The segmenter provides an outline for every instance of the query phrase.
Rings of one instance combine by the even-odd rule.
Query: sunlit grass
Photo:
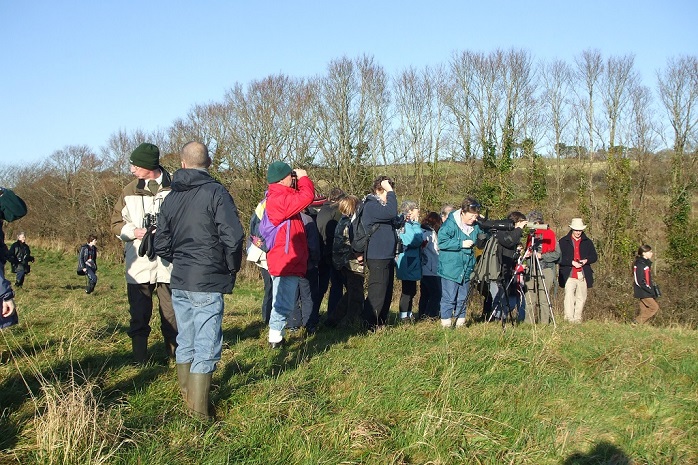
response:
[[[251,270],[226,301],[224,354],[214,376],[212,396],[218,421],[207,425],[189,417],[177,389],[175,369],[165,361],[157,316],[152,323],[151,362],[142,368],[131,364],[127,306],[121,264],[100,263],[100,281],[94,295],[85,295],[82,279],[75,275],[72,256],[48,260],[37,250],[38,263],[18,296],[21,324],[0,334],[0,406],[0,463],[301,464],[424,464],[497,463],[531,464],[613,463],[698,464],[696,331],[684,328],[633,327],[617,323],[589,322],[579,325],[501,327],[472,321],[469,327],[444,331],[437,322],[395,326],[373,335],[353,329],[323,330],[308,338],[302,333],[289,335],[286,350],[267,350],[265,330],[259,321],[262,287]]]

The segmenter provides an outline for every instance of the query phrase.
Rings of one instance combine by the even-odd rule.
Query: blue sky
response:
[[[328,1],[246,2],[216,0],[184,1],[110,0],[72,1],[0,0],[0,131],[4,150],[0,151],[0,165],[40,161],[68,145],[86,144],[96,150],[118,129],[150,131],[167,127],[177,118],[184,117],[193,104],[222,100],[226,91],[236,83],[244,84],[277,73],[304,78],[323,74],[331,59],[371,55],[391,76],[406,68],[447,63],[453,52],[465,50],[489,52],[497,48],[520,48],[528,50],[535,59],[562,59],[570,62],[585,49],[599,49],[603,56],[633,54],[645,84],[655,88],[655,73],[673,56],[698,54],[698,2],[692,1],[507,1],[492,2],[450,1],[433,2],[406,0],[391,2],[356,0],[349,2]]]

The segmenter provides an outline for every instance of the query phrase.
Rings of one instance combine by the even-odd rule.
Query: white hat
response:
[[[580,231],[585,229],[588,226],[584,224],[582,218],[573,218],[569,226],[572,230],[576,230]]]

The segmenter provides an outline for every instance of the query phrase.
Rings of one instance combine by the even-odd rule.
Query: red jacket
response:
[[[535,231],[535,238],[536,244],[541,244],[541,253],[543,254],[555,251],[557,243],[556,235],[552,229],[547,229],[543,230],[539,230]],[[531,246],[531,237],[529,236],[526,243],[526,250]]]
[[[306,275],[309,252],[305,230],[300,213],[312,203],[315,193],[315,187],[308,176],[297,179],[297,190],[282,185],[278,183],[270,184],[268,190],[266,198],[266,210],[268,218],[273,225],[277,225],[290,218],[289,223],[279,228],[273,248],[267,254],[268,271],[273,276],[297,276],[302,277]],[[287,227],[290,228],[288,253],[286,249]]]

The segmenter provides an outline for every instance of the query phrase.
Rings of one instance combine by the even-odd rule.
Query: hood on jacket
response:
[[[198,169],[187,169],[183,168],[178,170],[174,173],[171,185],[171,189],[174,191],[187,191],[212,182],[217,182],[206,170]]]

